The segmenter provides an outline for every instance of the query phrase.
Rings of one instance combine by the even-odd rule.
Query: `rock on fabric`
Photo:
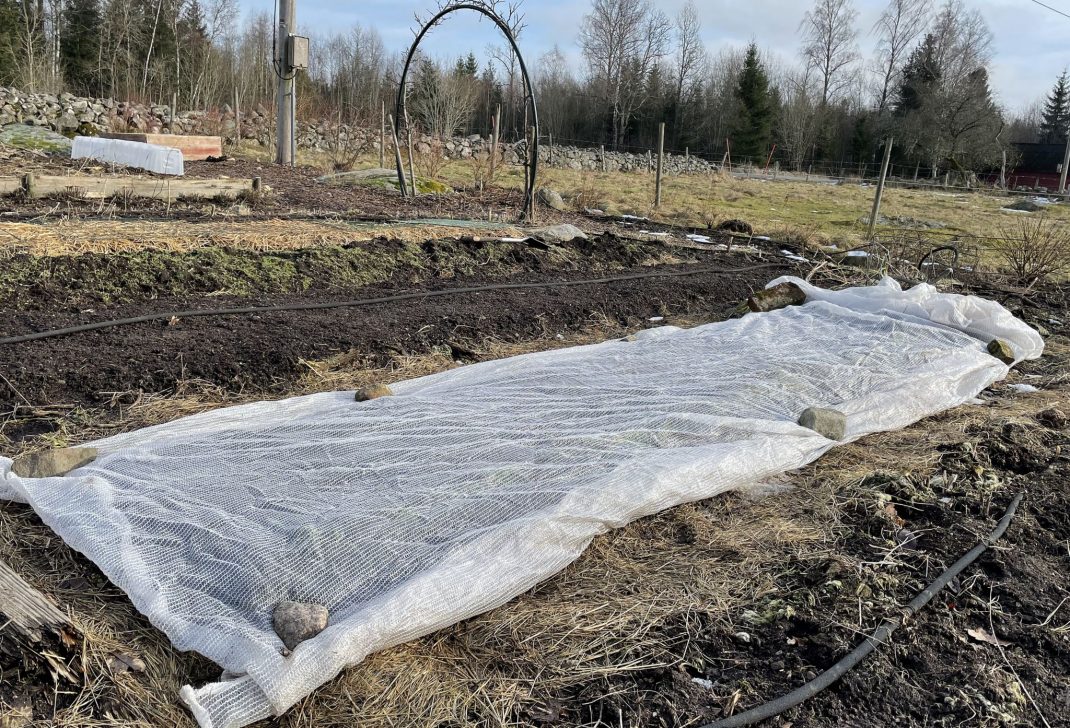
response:
[[[938,293],[926,284],[904,292],[893,282],[833,292],[791,278],[807,292],[807,304],[686,330],[662,326],[636,338],[476,364],[395,385],[391,397],[356,403],[352,393],[331,393],[227,408],[91,443],[100,453],[96,461],[61,478],[18,478],[0,458],[0,496],[28,502],[66,542],[92,559],[179,648],[196,650],[223,666],[226,679],[181,693],[202,727],[233,728],[279,713],[368,653],[415,638],[503,603],[565,567],[599,534],[644,515],[761,481],[814,460],[836,443],[796,423],[806,407],[829,407],[847,414],[846,440],[899,427],[970,400],[1009,369],[985,350],[992,337],[1006,340],[1021,360],[1041,355],[1041,337],[993,301]],[[274,608],[286,601],[323,605],[330,611],[328,628],[288,652],[271,624]]]

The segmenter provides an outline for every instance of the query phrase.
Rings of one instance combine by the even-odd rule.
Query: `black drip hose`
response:
[[[735,268],[704,267],[680,271],[655,271],[626,275],[589,279],[566,281],[490,284],[481,286],[429,290],[364,299],[318,303],[290,304],[209,310],[198,309],[182,311],[156,313],[123,319],[104,321],[4,338],[0,338],[0,345],[15,344],[121,326],[165,320],[201,317],[239,315],[291,311],[319,310],[363,306],[426,298],[493,291],[594,285],[661,277],[679,277],[706,274],[728,274],[763,269],[784,267],[784,263],[768,263]]]
[[[921,610],[930,600],[999,539],[1006,531],[1025,493],[1018,493],[993,531],[925,588],[903,610],[899,617],[885,620],[868,638],[830,668],[792,692],[742,713],[704,725],[699,728],[740,728],[774,717],[800,704],[824,690],[852,669],[879,646],[886,643],[894,631]]]

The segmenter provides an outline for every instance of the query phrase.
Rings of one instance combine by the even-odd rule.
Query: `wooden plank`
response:
[[[42,639],[43,631],[76,633],[66,614],[59,609],[42,594],[23,579],[4,562],[0,559],[0,614],[2,618],[1,624],[10,624],[35,643]]]
[[[0,176],[0,196],[12,194],[22,189],[22,178],[17,176]]]
[[[89,199],[102,199],[115,195],[168,200],[183,198],[207,199],[217,197],[236,198],[240,193],[254,190],[254,179],[193,179],[91,176],[87,175],[34,175],[30,196],[36,198],[58,195],[72,195]]]
[[[216,136],[183,135],[171,134],[116,133],[101,133],[100,138],[118,139],[153,144],[182,150],[184,161],[193,161],[206,160],[209,156],[216,157],[221,157],[223,153],[222,137]]]

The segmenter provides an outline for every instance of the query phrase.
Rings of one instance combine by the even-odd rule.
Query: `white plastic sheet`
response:
[[[129,140],[76,136],[73,141],[71,156],[75,159],[87,158],[104,162],[120,164],[145,170],[155,173],[180,176],[184,174],[184,158],[180,149]]]
[[[1038,357],[1044,347],[1039,335],[992,301],[944,294],[924,284],[903,293],[895,283],[830,292],[791,278],[809,294],[806,305],[690,329],[654,328],[633,341],[616,341],[471,365],[395,385],[395,396],[357,404],[350,393],[331,393],[222,409],[93,443],[102,453],[97,461],[62,478],[19,479],[0,458],[0,496],[25,501],[70,545],[90,557],[177,646],[207,654],[227,671],[218,683],[182,689],[182,697],[204,727],[233,728],[282,712],[343,669],[368,655],[497,606],[559,571],[578,556],[594,536],[644,515],[765,480],[814,460],[835,443],[795,423],[808,406],[834,407],[848,414],[847,439],[896,428],[968,401],[1009,370],[984,350],[991,337],[1006,338],[1021,359]],[[330,627],[286,656],[271,626],[272,609],[281,600],[317,602],[330,608]]]

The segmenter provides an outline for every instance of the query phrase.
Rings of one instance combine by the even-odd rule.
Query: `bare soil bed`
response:
[[[540,283],[704,268],[752,268],[734,273],[645,278],[604,284],[493,291],[344,308],[202,318],[177,318],[0,347],[0,409],[12,413],[0,427],[0,434],[14,441],[45,431],[38,411],[90,407],[122,408],[144,393],[173,392],[182,380],[194,379],[235,392],[282,395],[307,368],[306,362],[354,352],[368,365],[382,365],[395,355],[425,354],[437,347],[450,347],[458,360],[471,360],[470,350],[489,338],[510,343],[576,331],[597,320],[633,327],[654,316],[723,318],[772,277],[796,270],[789,261],[768,263],[744,256],[685,251],[673,252],[659,244],[628,244],[609,236],[590,242],[578,240],[563,246],[429,242],[421,246],[402,246],[384,241],[354,250],[343,247],[283,254],[200,251],[184,255],[144,254],[56,258],[22,263],[26,277],[0,294],[2,337],[161,312],[302,304],[381,297],[421,290],[481,286],[494,283]],[[222,292],[239,283],[253,292],[242,296]],[[350,280],[375,280],[374,285],[345,285]],[[287,291],[279,271],[286,267],[291,290]],[[375,258],[377,267],[360,265]]]

